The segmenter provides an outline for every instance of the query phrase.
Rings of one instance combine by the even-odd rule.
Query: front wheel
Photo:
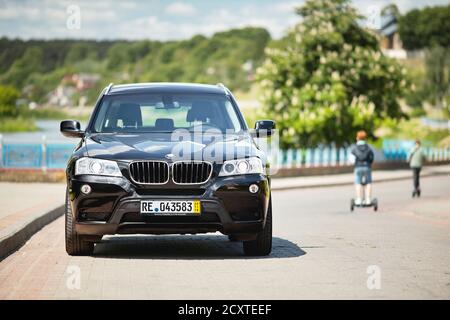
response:
[[[72,210],[69,199],[68,193],[66,190],[65,215],[65,233],[66,251],[70,256],[77,255],[91,255],[94,250],[94,243],[90,242],[84,241],[81,236],[76,233],[75,229],[75,225],[73,219]]]
[[[243,241],[243,247],[245,255],[250,256],[265,256],[270,254],[272,249],[272,204],[270,198],[269,202],[269,206],[266,219],[266,223],[262,231],[258,233],[256,239],[251,241]]]

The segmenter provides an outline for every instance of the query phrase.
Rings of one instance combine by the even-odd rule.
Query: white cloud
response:
[[[168,40],[179,40],[191,38],[193,35],[200,34],[207,35],[207,36],[211,35],[215,32],[229,29],[229,25],[225,24],[210,23],[209,21],[204,23],[188,22],[181,24],[175,24],[155,16],[148,16],[150,17],[141,18],[130,21],[130,23],[121,25],[117,34],[118,38],[137,39]]]
[[[127,10],[131,10],[137,8],[138,4],[135,2],[129,1],[125,1],[127,2],[120,2],[119,6],[122,8]]]
[[[116,11],[110,9],[102,11],[103,12],[99,15],[96,11],[92,10],[86,10],[81,9],[81,21],[84,22],[84,21],[89,22],[113,22],[118,20],[117,16]]]
[[[189,4],[188,4],[181,2],[174,2],[166,7],[165,10],[166,13],[179,16],[190,16],[195,15],[197,11],[195,7]]]
[[[220,2],[205,0],[187,1],[175,0],[171,3],[159,0],[144,1],[132,0],[125,1],[105,0],[26,0],[21,1],[9,0],[0,0],[0,36],[27,38],[50,38],[135,39],[173,40],[189,38],[196,34],[201,34],[209,36],[216,32],[248,26],[256,26],[266,28],[274,38],[280,38],[288,28],[299,22],[300,17],[295,14],[294,8],[304,3],[305,0],[288,0],[280,1],[274,0],[262,2],[255,0]],[[79,5],[81,10],[81,30],[68,30],[66,26],[67,8],[69,4]],[[415,7],[422,7],[426,5],[445,5],[449,0],[395,0],[401,11],[405,12]],[[353,4],[364,14],[367,10],[368,3],[374,6],[382,7],[392,0],[353,0]],[[194,14],[197,19],[186,19]]]
[[[25,6],[21,5],[16,7],[17,6],[6,5],[6,7],[0,9],[0,18],[3,19],[20,19],[35,20],[39,19],[40,16],[42,12],[38,9],[34,7]]]
[[[303,1],[296,1],[298,0],[294,1],[278,2],[277,3],[271,6],[273,11],[279,13],[290,13],[295,12],[295,9],[300,6],[305,2]]]

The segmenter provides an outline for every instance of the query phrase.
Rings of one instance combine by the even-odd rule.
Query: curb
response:
[[[271,188],[272,190],[281,191],[291,190],[298,189],[304,189],[319,188],[326,187],[345,186],[354,184],[353,180],[349,179],[351,180],[344,182],[318,183],[319,184],[308,184],[310,185],[305,184],[284,186],[272,186]],[[410,176],[404,176],[406,177],[383,178],[376,180],[376,182],[387,182],[392,181],[409,180],[413,178]],[[421,174],[421,178],[428,177],[437,176],[450,175],[450,172],[430,172],[428,173]],[[283,179],[282,177],[278,179]]]
[[[64,211],[64,204],[51,210],[40,216],[36,217],[32,220],[27,222],[23,225],[17,228],[10,234],[1,239],[0,240],[0,261],[2,260],[19,248],[32,236],[45,226],[59,217],[63,215]]]

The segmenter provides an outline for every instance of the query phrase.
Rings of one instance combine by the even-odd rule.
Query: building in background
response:
[[[392,13],[387,13],[381,16],[381,28],[378,32],[380,39],[380,47],[383,53],[387,56],[398,59],[408,59],[408,53],[403,47],[398,31],[398,19],[396,15]]]
[[[76,105],[85,106],[87,98],[84,94],[85,91],[94,87],[100,79],[100,75],[96,74],[86,74],[82,73],[80,74],[66,75],[59,84],[53,91],[49,93],[48,98],[48,104],[59,107],[68,107]]]

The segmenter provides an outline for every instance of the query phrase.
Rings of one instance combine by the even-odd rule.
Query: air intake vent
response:
[[[139,161],[137,162],[132,162],[129,167],[131,176],[133,180],[137,183],[142,184],[164,184],[168,182],[169,178],[169,168],[167,162],[155,161]]]
[[[212,171],[212,165],[207,162],[175,162],[172,168],[173,182],[179,184],[200,184],[204,183],[208,181],[211,175]]]

